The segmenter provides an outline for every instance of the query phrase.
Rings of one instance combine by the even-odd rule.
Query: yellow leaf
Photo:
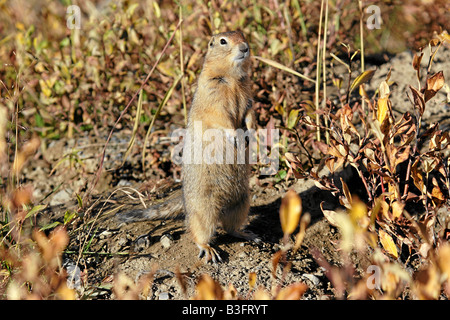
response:
[[[155,1],[152,2],[152,3],[154,7],[154,10],[156,18],[158,18],[159,19],[161,15],[161,11],[159,6],[157,2]]]
[[[373,69],[365,71],[356,78],[351,85],[350,89],[350,93],[351,92],[357,87],[369,81],[373,76],[376,69]]]
[[[352,202],[350,212],[350,217],[355,226],[359,226],[360,227],[365,228],[369,225],[370,221],[368,214],[367,206],[361,201],[358,199],[354,199],[356,200]]]
[[[385,98],[379,98],[377,104],[378,108],[377,113],[377,119],[379,122],[381,126],[387,117],[389,108],[388,107],[388,101],[389,101],[388,97],[383,97]]]
[[[298,225],[299,223],[300,217],[302,210],[302,203],[301,199],[295,191],[289,190],[284,197],[281,204],[280,209],[280,219],[282,227],[284,234],[292,234]]]
[[[170,58],[169,60],[162,62],[159,63],[157,67],[160,72],[170,77],[175,78],[177,75],[173,62]]]
[[[249,272],[249,284],[250,290],[253,290],[255,288],[257,277],[255,272],[251,272],[250,274]]]
[[[18,23],[17,21],[15,25],[17,29],[21,31],[25,31],[25,27],[23,23],[19,22]]]
[[[52,92],[51,89],[50,87],[49,89],[47,82],[45,80],[41,79],[40,78],[39,83],[40,87],[42,91],[45,96],[50,97]]]
[[[394,201],[391,205],[393,218],[396,219],[400,217],[402,215],[404,207],[405,207],[405,203],[402,203],[398,201]]]
[[[382,98],[387,98],[389,96],[390,92],[389,86],[387,82],[387,80],[385,80],[381,82],[379,88],[379,97]]]
[[[283,106],[281,104],[277,104],[274,108],[281,116],[284,116],[285,112]]]
[[[381,214],[385,219],[390,220],[389,209],[389,205],[386,201],[382,200],[381,200],[380,204],[380,208]]]
[[[389,255],[390,255],[396,259],[398,258],[398,253],[397,248],[391,236],[383,230],[381,228],[379,231],[379,235],[380,241],[383,247]]]

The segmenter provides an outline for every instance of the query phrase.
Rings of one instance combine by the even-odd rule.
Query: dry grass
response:
[[[342,231],[343,267],[330,266],[319,253],[315,253],[316,261],[325,268],[338,298],[449,298],[450,253],[448,228],[437,230],[436,212],[449,202],[448,132],[442,132],[438,126],[422,128],[421,119],[426,103],[443,86],[443,74],[426,74],[417,80],[427,84],[424,88],[411,88],[410,97],[417,113],[394,117],[389,100],[389,79],[380,84],[378,97],[366,97],[363,84],[371,77],[370,71],[354,71],[352,64],[365,56],[386,52],[396,52],[427,45],[431,40],[434,48],[448,44],[448,36],[440,30],[448,21],[448,3],[444,0],[427,4],[420,1],[408,1],[397,4],[380,3],[383,24],[381,29],[364,33],[363,8],[371,3],[356,1],[210,1],[182,1],[180,6],[172,2],[134,1],[123,2],[77,1],[82,13],[81,30],[66,28],[66,9],[70,1],[21,1],[0,2],[0,59],[2,63],[0,70],[0,201],[0,297],[14,299],[65,299],[80,298],[66,283],[67,274],[61,263],[61,257],[73,228],[72,221],[95,224],[95,217],[77,215],[91,210],[91,195],[102,167],[92,176],[79,198],[79,212],[66,215],[63,225],[46,234],[36,230],[35,217],[44,206],[33,201],[30,188],[22,185],[22,169],[38,150],[53,140],[75,137],[86,131],[97,133],[104,127],[114,134],[114,128],[134,128],[133,135],[146,141],[153,127],[167,132],[170,124],[183,125],[202,61],[202,52],[211,33],[240,28],[246,35],[254,54],[260,57],[253,62],[255,105],[259,127],[276,126],[283,128],[286,150],[278,177],[285,179],[309,177],[338,197],[345,209],[340,212],[323,210],[325,217]],[[279,264],[289,273],[289,253],[300,246],[308,220],[308,216],[300,216],[298,200],[290,195],[281,210],[285,246],[273,259],[274,270]],[[347,165],[355,169],[365,189],[359,201],[344,182],[318,176],[319,160],[310,155],[319,151],[331,173]],[[367,287],[367,279],[359,279],[353,274],[349,257],[352,250],[369,251],[374,265],[381,269],[380,288]],[[297,284],[284,288],[256,288],[251,274],[248,280],[254,294],[246,298],[300,298],[305,290],[304,284]],[[118,275],[114,287],[116,298],[147,297],[152,274],[136,285]],[[236,289],[224,289],[205,275],[198,284],[198,298],[236,298]],[[342,79],[348,78],[347,95],[340,97],[340,105],[332,105],[328,99],[326,83],[344,87]],[[329,68],[331,59],[346,66],[348,73],[333,77]],[[404,271],[413,258],[422,261],[412,275]],[[143,147],[143,167],[153,162],[155,157]],[[406,208],[413,201],[418,201],[421,214],[410,214]],[[292,246],[290,235],[299,223],[301,227]],[[418,148],[425,143],[429,149]]]

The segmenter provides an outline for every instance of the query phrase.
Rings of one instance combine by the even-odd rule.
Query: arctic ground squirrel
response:
[[[183,150],[182,177],[182,192],[176,192],[164,202],[141,210],[135,210],[118,214],[120,220],[127,222],[172,218],[185,214],[187,226],[200,251],[199,257],[215,263],[222,260],[216,249],[211,246],[210,242],[219,224],[231,235],[248,240],[259,240],[254,234],[241,230],[247,221],[250,205],[250,195],[249,184],[250,170],[248,145],[242,143],[242,132],[250,132],[255,126],[255,118],[252,107],[251,81],[249,77],[250,65],[250,47],[241,31],[231,31],[212,36],[198,80],[197,87],[189,113]]]

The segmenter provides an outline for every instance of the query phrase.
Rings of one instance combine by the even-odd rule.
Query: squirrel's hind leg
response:
[[[226,230],[228,234],[237,238],[243,239],[249,241],[253,241],[257,243],[261,241],[259,237],[250,231],[241,229],[246,224],[250,207],[249,201],[245,201],[231,208],[228,208],[227,212],[221,217],[222,226]]]
[[[215,232],[217,225],[218,217],[214,217],[211,211],[207,212],[201,211],[201,208],[196,208],[195,211],[190,213],[187,220],[189,229],[194,241],[197,245],[200,250],[199,254],[199,258],[205,257],[207,262],[211,260],[214,263],[221,262],[222,260],[217,250],[210,246],[210,242]]]
[[[219,254],[216,249],[215,249],[211,246],[208,244],[198,244],[197,242],[197,246],[198,246],[200,250],[198,258],[199,256],[200,260],[204,255],[207,262],[211,260],[215,265],[218,262],[222,262],[222,260]]]

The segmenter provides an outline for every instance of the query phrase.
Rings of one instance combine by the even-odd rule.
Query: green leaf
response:
[[[72,211],[67,210],[64,215],[64,225],[66,225],[72,221],[76,216],[76,213],[74,212],[70,212]]]
[[[36,205],[38,206],[34,206],[27,214],[24,219],[25,220],[30,217],[46,208],[48,206],[46,205]]]
[[[286,170],[281,170],[278,172],[277,173],[275,177],[277,182],[279,182],[283,180],[283,178],[284,180],[287,174]]]
[[[50,229],[52,229],[59,225],[61,225],[61,222],[57,221],[54,222],[49,224],[48,224],[40,228],[40,231],[44,231]]]
[[[297,125],[299,119],[298,115],[300,110],[299,109],[295,109],[290,111],[287,123],[287,128],[291,129]]]
[[[83,207],[83,203],[82,199],[79,194],[76,194],[78,204],[79,208],[82,208]]]
[[[60,41],[60,45],[61,49],[63,47],[69,46],[70,44],[70,39],[71,38],[68,37],[64,38],[64,39]]]
[[[36,126],[40,128],[44,127],[44,121],[42,117],[38,112],[37,114],[36,112],[35,117]]]
[[[98,227],[97,227],[94,232],[86,246],[84,250],[83,249],[83,253],[84,253],[88,252],[91,244],[98,230]]]

